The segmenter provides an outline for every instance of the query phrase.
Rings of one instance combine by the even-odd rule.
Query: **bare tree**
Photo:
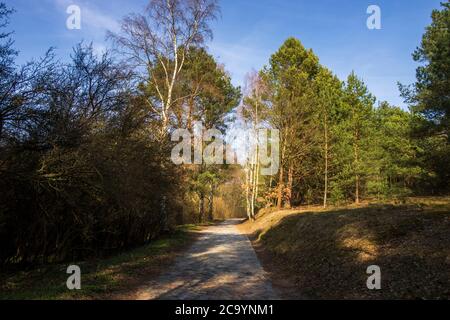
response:
[[[201,46],[207,38],[212,38],[212,33],[208,23],[215,19],[219,9],[217,0],[151,0],[144,14],[130,14],[122,20],[122,32],[118,34],[109,33],[109,37],[114,41],[121,53],[126,55],[128,59],[135,67],[143,69],[145,76],[155,90],[156,99],[146,99],[150,109],[161,119],[161,132],[164,136],[168,130],[171,109],[178,99],[174,95],[174,89],[179,75],[183,68],[188,50],[192,46]],[[161,74],[152,71],[157,68],[161,69]]]
[[[31,108],[34,101],[42,92],[46,84],[52,76],[56,65],[54,57],[53,49],[49,49],[43,57],[29,62],[20,67],[16,65],[15,60],[18,52],[13,48],[13,40],[10,38],[11,32],[0,32],[0,144],[5,137],[8,131],[21,130],[18,126],[24,124],[32,118]],[[0,31],[9,24],[9,15],[13,13],[13,10],[9,9],[2,3],[0,3]]]
[[[250,152],[248,161],[245,168],[246,176],[246,191],[247,213],[249,217],[254,220],[256,215],[256,203],[259,195],[260,175],[259,173],[260,169],[259,148],[258,131],[261,128],[264,116],[264,107],[262,103],[262,95],[266,89],[262,80],[257,72],[253,71],[247,75],[246,82],[246,94],[242,108],[243,117],[249,122],[252,134],[252,138],[250,142]]]

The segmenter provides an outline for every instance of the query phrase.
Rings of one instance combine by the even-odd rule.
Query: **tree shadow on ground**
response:
[[[194,245],[165,273],[160,277],[145,284],[145,288],[140,295],[140,299],[214,300],[219,299],[231,300],[242,299],[252,300],[261,299],[272,299],[276,298],[270,283],[267,279],[251,246],[246,237],[236,232],[229,232],[230,229],[224,229],[223,233],[219,227],[212,232],[203,232],[198,242]],[[231,221],[232,225],[240,221]]]
[[[284,298],[293,298],[306,297],[316,299],[450,299],[450,212],[446,210],[432,212],[416,207],[397,207],[385,205],[325,212],[308,212],[288,215],[267,230],[260,230],[251,236],[258,238],[263,250],[258,250],[265,267],[275,281],[282,279],[284,283],[291,283],[290,290],[285,290]],[[377,265],[381,268],[382,290],[368,290],[366,283],[369,276],[366,272],[370,265]]]

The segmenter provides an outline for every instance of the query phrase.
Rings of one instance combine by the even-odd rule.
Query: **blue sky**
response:
[[[418,45],[425,28],[431,22],[430,15],[432,10],[439,7],[440,0],[259,0],[220,0],[222,10],[221,17],[213,24],[214,40],[207,44],[210,51],[229,71],[235,84],[243,85],[246,73],[253,69],[258,70],[268,63],[270,56],[278,49],[285,39],[291,36],[299,38],[305,46],[314,50],[323,64],[344,80],[353,69],[365,81],[372,93],[380,100],[386,100],[394,105],[404,106],[396,85],[398,81],[406,84],[414,82],[416,64],[412,61],[411,54]],[[3,0],[7,5],[16,9],[9,28],[15,31],[15,44],[20,53],[20,63],[41,55],[51,46],[57,47],[57,55],[64,59],[71,52],[71,48],[80,41],[93,42],[96,49],[102,51],[109,45],[105,40],[105,30],[118,31],[120,18],[131,12],[141,12],[147,1],[143,0]],[[67,7],[72,4],[79,5],[82,11],[82,30],[70,30],[66,29]],[[374,4],[381,8],[382,30],[369,30],[366,26],[366,21],[369,16],[366,12],[368,6]]]

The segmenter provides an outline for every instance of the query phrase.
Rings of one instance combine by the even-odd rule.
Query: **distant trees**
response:
[[[180,75],[179,83],[176,89],[180,98],[174,108],[176,123],[180,128],[185,128],[191,131],[197,128],[192,127],[195,122],[200,122],[205,130],[216,129],[220,135],[209,137],[203,137],[210,142],[199,141],[202,145],[202,155],[211,143],[218,139],[224,139],[226,126],[226,118],[239,103],[241,98],[240,88],[232,86],[230,77],[226,72],[205,49],[191,47],[187,55],[185,68]],[[220,183],[223,179],[223,172],[224,166],[218,165],[212,165],[205,162],[209,159],[204,159],[203,163],[186,168],[186,173],[191,181],[191,190],[198,196],[198,221],[211,221],[213,217],[213,209],[214,197]],[[206,209],[206,199],[209,203]],[[199,133],[203,136],[203,132]]]
[[[263,179],[263,184],[258,189],[271,198],[276,193],[276,204],[278,208],[301,204],[321,203],[326,207],[329,202],[336,203],[350,201],[357,203],[364,199],[402,196],[425,192],[424,185],[433,181],[431,167],[433,162],[423,156],[440,155],[449,154],[441,146],[432,152],[429,148],[431,142],[417,141],[413,136],[418,118],[417,114],[407,112],[383,102],[375,107],[376,100],[362,80],[353,71],[343,83],[328,70],[320,64],[318,59],[311,50],[305,49],[297,39],[289,38],[271,58],[268,66],[261,70],[259,74],[264,90],[261,96],[261,123],[280,130],[281,141],[280,145],[281,163],[275,187],[271,179]],[[246,109],[253,110],[256,101],[254,91],[244,99]]]
[[[423,63],[417,70],[417,82],[411,87],[401,87],[403,95],[412,106],[411,113],[383,102],[375,106],[376,99],[353,71],[343,83],[322,65],[311,50],[306,50],[297,39],[291,38],[286,40],[277,52],[273,54],[268,65],[258,73],[264,89],[261,100],[262,122],[271,127],[280,130],[281,165],[275,187],[272,178],[262,180],[263,184],[257,189],[270,198],[275,194],[277,208],[289,207],[294,204],[322,202],[325,208],[329,201],[335,203],[352,200],[357,203],[364,199],[375,197],[380,198],[411,195],[415,193],[426,194],[447,190],[449,178],[448,110],[449,74],[449,4],[442,4],[442,10],[435,10],[432,15],[433,21],[423,38],[421,46],[414,54],[414,60]],[[254,93],[248,93],[243,105],[252,112],[259,101]],[[252,194],[252,183],[246,183],[246,193]]]
[[[374,129],[372,136],[376,143],[372,148],[371,153],[372,160],[370,164],[371,168],[370,172],[373,177],[368,183],[367,188],[369,193],[381,197],[387,198],[393,195],[404,196],[411,195],[414,191],[418,191],[418,182],[429,173],[420,163],[418,155],[418,147],[416,139],[412,138],[412,131],[413,117],[410,113],[399,108],[391,106],[386,102],[381,102],[379,106],[374,111],[373,123]]]

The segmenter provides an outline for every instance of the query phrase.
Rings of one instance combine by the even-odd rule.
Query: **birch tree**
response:
[[[259,196],[260,188],[260,177],[259,140],[258,129],[262,128],[267,111],[263,102],[263,95],[265,91],[265,85],[259,74],[255,70],[247,75],[246,84],[246,95],[242,108],[242,112],[243,118],[247,121],[250,131],[251,138],[248,142],[248,146],[249,152],[245,170],[246,174],[246,182],[245,186],[246,192],[247,214],[250,219],[254,219],[256,214],[257,200]]]
[[[177,101],[183,98],[174,96],[174,89],[180,74],[185,64],[187,54],[190,47],[199,47],[208,39],[212,39],[212,32],[208,23],[216,18],[219,8],[216,0],[150,0],[144,14],[130,14],[123,19],[120,34],[109,33],[109,36],[117,46],[119,52],[124,55],[133,66],[141,71],[145,80],[156,94],[146,99],[149,109],[156,114],[161,124],[160,130],[162,137],[166,135],[169,127],[172,108]],[[157,68],[161,70],[160,75],[153,71]]]

